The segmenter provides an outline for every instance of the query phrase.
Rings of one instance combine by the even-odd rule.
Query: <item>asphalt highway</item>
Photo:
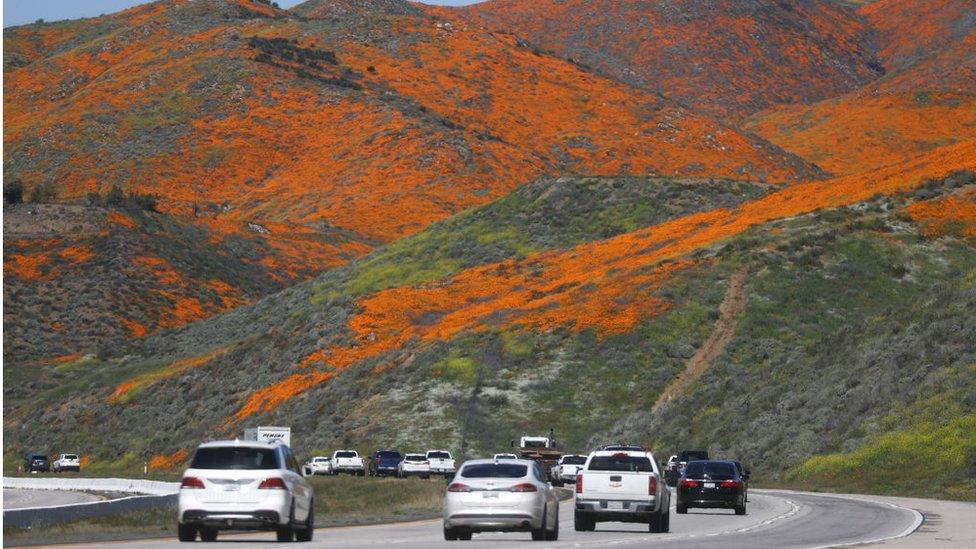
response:
[[[3,509],[13,509],[62,505],[95,501],[102,499],[101,497],[91,494],[75,491],[53,490],[11,489],[4,488],[3,493]]]
[[[553,547],[634,547],[638,546],[724,548],[818,548],[863,543],[875,543],[886,539],[911,540],[903,537],[914,531],[922,521],[920,513],[882,501],[807,493],[752,490],[747,515],[738,517],[730,510],[690,510],[686,516],[672,512],[670,534],[652,534],[639,524],[600,523],[595,532],[574,532],[571,501],[561,504],[559,542],[531,542],[529,533],[479,534],[470,542],[443,540],[441,521],[437,520],[367,526],[318,529],[313,542],[302,544],[276,543],[273,533],[236,534],[222,533],[218,539],[235,548],[303,547],[308,548],[374,548],[380,546],[392,546],[398,549],[424,549],[432,547],[487,547],[496,548]],[[144,547],[148,548],[187,547],[174,539],[111,543],[115,547]],[[90,545],[74,545],[73,548],[106,547],[104,543]]]

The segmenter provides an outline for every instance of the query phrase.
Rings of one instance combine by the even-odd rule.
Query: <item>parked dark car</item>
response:
[[[27,473],[36,471],[41,472],[50,472],[50,463],[49,458],[45,455],[36,453],[32,453],[25,456],[24,471]]]
[[[372,454],[369,465],[369,472],[370,476],[397,476],[400,462],[403,460],[403,456],[396,450],[377,450]]]
[[[733,461],[709,460],[711,461],[692,461],[688,463],[683,474],[678,483],[677,492],[676,513],[685,514],[689,508],[730,508],[735,510],[736,515],[746,515],[746,483]]]

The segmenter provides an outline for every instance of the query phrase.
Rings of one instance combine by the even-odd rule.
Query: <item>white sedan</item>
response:
[[[276,530],[278,541],[311,541],[313,534],[313,490],[300,472],[298,463],[288,446],[277,442],[241,441],[215,441],[200,445],[195,452],[188,469],[184,472],[178,499],[178,537],[180,541],[194,541],[198,534],[203,541],[215,541],[219,530]]]
[[[466,461],[448,486],[443,507],[443,527],[445,540],[470,540],[475,532],[504,532],[529,531],[535,541],[554,541],[558,539],[559,521],[558,498],[536,462],[529,460],[481,460]]]

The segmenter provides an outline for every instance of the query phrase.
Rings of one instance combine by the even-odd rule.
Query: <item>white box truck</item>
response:
[[[255,428],[249,428],[244,430],[244,440],[253,441],[263,441],[267,442],[278,441],[290,447],[291,447],[290,434],[290,427],[272,426],[260,426]]]

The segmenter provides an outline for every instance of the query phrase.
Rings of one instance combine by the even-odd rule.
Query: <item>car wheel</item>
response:
[[[365,476],[365,472],[363,471],[358,471],[356,476],[363,477]]]
[[[670,511],[668,508],[662,518],[662,524],[661,533],[670,533]]]
[[[557,541],[559,534],[559,529],[558,508],[555,520],[552,529],[547,532],[545,538],[546,541]]]
[[[302,527],[297,529],[295,533],[297,541],[302,542],[307,542],[312,541],[314,530],[314,501],[310,500],[309,505],[309,510],[308,515]]]
[[[178,537],[179,541],[184,542],[191,542],[195,541],[197,534],[197,528],[192,525],[182,524],[178,524]]]
[[[744,503],[740,506],[735,507],[735,514],[738,515],[745,515],[746,513],[746,507]]]
[[[539,529],[534,529],[531,531],[532,541],[545,541],[547,536],[547,528],[548,510],[544,508],[542,520],[541,524]]]
[[[276,527],[277,542],[290,542],[294,541],[295,534],[294,521],[294,502],[289,515],[289,519],[286,525],[280,525]]]
[[[593,531],[595,528],[595,522],[590,519],[584,514],[578,511],[574,512],[574,530],[579,532],[586,531]]]
[[[458,540],[458,534],[456,530],[452,528],[449,528],[445,526],[443,530],[444,536],[445,541],[454,541]]]
[[[201,528],[200,531],[200,537],[202,541],[207,542],[216,542],[218,534],[217,530],[208,528]]]
[[[470,541],[472,539],[473,533],[470,531],[460,531],[462,532],[458,532],[457,536],[458,540],[466,541]]]
[[[677,505],[676,508],[676,512],[679,514],[687,514],[687,506]]]

